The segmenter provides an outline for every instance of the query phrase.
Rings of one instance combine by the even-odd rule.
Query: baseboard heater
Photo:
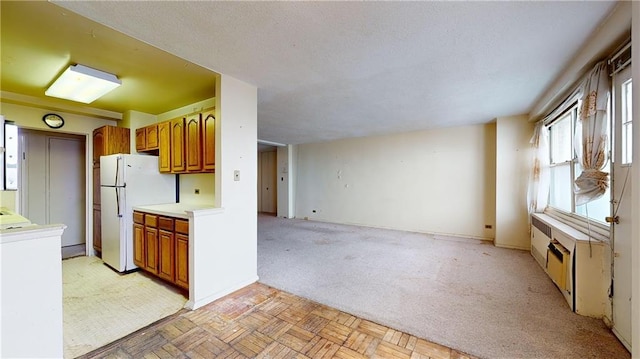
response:
[[[610,275],[607,271],[609,267],[605,259],[609,247],[601,242],[592,241],[585,235],[563,223],[547,215],[536,213],[531,216],[531,254],[561,292],[572,310],[579,314],[600,318],[605,314],[605,307],[608,302],[608,286],[610,282]]]
[[[567,283],[567,275],[570,252],[557,241],[552,239],[548,246],[547,264],[546,265],[549,276],[558,287],[563,290],[568,290]]]

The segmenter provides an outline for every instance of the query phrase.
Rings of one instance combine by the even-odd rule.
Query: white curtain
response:
[[[607,128],[607,106],[609,97],[610,81],[607,69],[606,60],[597,64],[585,80],[582,87],[581,96],[582,101],[576,126],[574,145],[576,154],[583,171],[575,181],[576,205],[582,205],[599,198],[605,193],[609,182],[608,173],[602,171],[607,161],[607,143],[608,139]]]
[[[539,120],[535,127],[533,136],[530,141],[532,148],[533,155],[531,171],[529,178],[527,201],[529,214],[537,212],[543,212],[547,205],[550,185],[549,152],[548,131],[543,122]]]

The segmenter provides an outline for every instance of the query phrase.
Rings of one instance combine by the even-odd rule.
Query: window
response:
[[[549,206],[563,212],[576,214],[605,224],[605,217],[610,215],[610,190],[608,189],[603,196],[596,200],[580,206],[575,206],[574,187],[574,181],[582,171],[574,150],[574,143],[575,126],[577,119],[578,103],[562,114],[549,125],[550,179]],[[603,172],[610,173],[610,164],[608,160]]]
[[[550,192],[549,205],[567,212],[571,212],[572,208],[573,198],[572,170],[575,157],[573,147],[573,137],[575,122],[577,111],[577,106],[573,106],[569,111],[553,122],[549,129],[550,161]]]

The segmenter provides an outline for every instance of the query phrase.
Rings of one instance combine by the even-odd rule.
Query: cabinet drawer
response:
[[[156,215],[149,214],[145,214],[145,225],[151,227],[157,227],[157,222],[158,216]]]
[[[159,217],[158,220],[158,228],[168,231],[173,232],[174,230],[174,219],[169,217]]]
[[[133,214],[133,219],[134,223],[143,224],[144,224],[144,215],[143,213],[134,211]]]
[[[184,234],[188,234],[189,232],[189,225],[188,220],[184,220],[176,219],[175,222],[175,232],[176,232]]]

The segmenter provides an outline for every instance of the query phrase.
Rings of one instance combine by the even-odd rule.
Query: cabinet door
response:
[[[106,126],[104,127],[98,128],[93,131],[93,164],[100,165],[100,156],[105,155],[106,135]]]
[[[99,162],[98,164],[94,164],[92,169],[93,183],[93,204],[98,206],[99,207],[101,203],[101,199],[100,180],[100,169]]]
[[[175,284],[188,290],[189,284],[189,266],[188,243],[189,239],[187,234],[175,233],[176,245],[175,256],[176,260],[175,273]]]
[[[145,127],[145,136],[146,142],[145,140],[147,150],[154,150],[158,148],[158,126],[156,125],[152,125]]]
[[[165,173],[171,171],[171,138],[170,134],[171,130],[171,126],[170,122],[163,122],[158,125],[158,130],[159,164],[159,171]]]
[[[107,126],[108,135],[105,138],[105,151],[104,155],[117,154],[117,153],[130,154],[130,130],[126,128],[111,126]]]
[[[146,255],[145,254],[146,263],[145,268],[150,272],[154,274],[158,274],[158,232],[157,228],[150,228],[145,225]]]
[[[167,280],[174,283],[175,252],[175,248],[174,233],[169,231],[163,230],[159,230],[159,262],[158,275],[162,278]]]
[[[202,154],[203,170],[209,172],[215,170],[215,118],[212,111],[203,114],[202,127]]]
[[[101,252],[101,210],[99,204],[98,206],[94,205],[93,208],[93,247],[96,252]]]
[[[185,122],[184,118],[171,120],[171,172],[178,173],[186,171],[185,154]]]
[[[134,264],[141,268],[145,268],[145,230],[143,225],[138,223],[134,223],[133,227],[134,253]]]
[[[136,149],[138,151],[142,151],[146,150],[146,133],[145,128],[138,128],[135,133]]]
[[[201,123],[200,114],[190,116],[186,120],[186,139],[185,143],[186,149],[186,159],[187,171],[201,171],[202,167],[201,154],[202,150]]]

